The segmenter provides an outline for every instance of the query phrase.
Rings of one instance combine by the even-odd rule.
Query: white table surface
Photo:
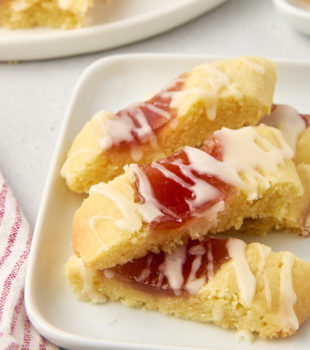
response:
[[[310,60],[310,38],[293,30],[276,11],[271,0],[229,0],[220,7],[184,25],[159,36],[113,50],[81,56],[45,61],[27,62],[11,65],[4,63],[0,64],[0,169],[15,193],[31,225],[34,226],[51,159],[69,99],[73,88],[80,75],[88,65],[99,58],[110,55],[143,52],[204,54],[221,56],[260,55],[275,58]]]

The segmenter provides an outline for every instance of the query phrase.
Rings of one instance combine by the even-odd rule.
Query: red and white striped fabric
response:
[[[31,324],[25,312],[24,299],[24,286],[27,263],[32,238],[30,228],[27,221],[24,216],[19,205],[0,172],[0,294],[0,349],[10,350],[43,349],[59,349],[40,336]]]

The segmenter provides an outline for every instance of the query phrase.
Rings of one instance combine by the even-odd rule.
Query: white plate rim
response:
[[[289,13],[293,13],[297,16],[299,16],[302,18],[310,19],[310,13],[299,7],[292,4],[285,0],[274,0],[274,2],[278,7],[279,5],[279,10],[280,8],[283,10],[291,12]]]
[[[32,243],[28,263],[25,285],[25,303],[27,315],[34,326],[42,335],[51,341],[65,347],[75,346],[73,348],[88,349],[107,349],[120,350],[147,349],[152,350],[191,349],[188,347],[172,346],[133,343],[126,343],[119,341],[107,341],[99,340],[84,336],[81,336],[64,331],[52,325],[42,317],[40,312],[35,305],[34,301],[31,296],[31,282],[33,278],[33,268],[40,241],[40,233],[41,229],[47,209],[47,203],[55,176],[59,176],[56,170],[60,161],[59,156],[64,147],[65,139],[65,134],[72,118],[72,111],[77,97],[84,82],[91,73],[103,65],[120,61],[137,60],[135,59],[152,60],[165,59],[172,60],[176,59],[189,60],[201,60],[208,61],[231,58],[231,56],[215,55],[174,54],[159,54],[137,53],[135,54],[124,54],[114,55],[97,60],[88,66],[81,75],[74,88],[69,102],[58,138],[52,158],[42,197],[37,220],[34,230]],[[278,64],[284,64],[290,66],[303,66],[310,69],[310,62],[303,60],[280,59],[268,57]],[[212,349],[203,348],[206,350]]]
[[[93,52],[113,48],[147,38],[162,33],[191,20],[218,6],[228,0],[180,0],[163,8],[159,8],[152,12],[135,16],[104,24],[66,31],[60,30],[52,30],[43,35],[10,37],[0,34],[0,60],[27,60],[46,59]],[[25,47],[25,38],[28,50],[19,49]],[[84,45],[79,45],[82,39]],[[123,32],[127,35],[122,37]],[[25,35],[27,32],[22,31]]]
[[[288,21],[293,26],[300,31],[306,34],[310,34],[310,12],[292,4],[285,0],[273,0],[274,3],[276,8]],[[309,29],[304,29],[307,27]]]

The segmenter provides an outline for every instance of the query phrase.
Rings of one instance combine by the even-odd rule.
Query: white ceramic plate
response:
[[[291,25],[301,32],[305,34],[310,35],[310,2],[307,0],[274,0],[274,3],[277,9],[286,19]]]
[[[247,349],[249,345],[244,342],[238,343],[233,332],[214,326],[167,317],[159,313],[131,309],[113,302],[102,305],[94,305],[84,302],[78,301],[64,276],[64,264],[72,253],[71,242],[71,223],[74,211],[80,206],[83,196],[75,194],[69,191],[60,175],[60,169],[73,138],[83,125],[94,113],[103,108],[113,112],[125,106],[131,102],[143,99],[146,94],[157,90],[171,79],[201,62],[212,59],[210,57],[165,55],[128,55],[124,56],[114,56],[100,60],[90,66],[81,77],[74,91],[51,166],[34,235],[26,283],[26,308],[31,321],[41,334],[58,345],[72,349],[143,349],[147,350],[180,349],[207,349],[214,348],[218,350]],[[275,98],[275,102],[291,104],[303,112],[310,112],[309,99],[310,63],[278,62],[278,73],[279,79]],[[305,344],[310,344],[310,322],[306,322],[294,337],[280,341],[267,341],[257,340],[250,346],[254,350],[262,349],[305,350]],[[309,260],[310,241],[291,234],[274,234],[260,240],[270,245],[277,250],[291,250],[299,256]]]
[[[0,28],[0,60],[26,60],[51,58],[92,52],[115,47],[137,41],[165,31],[184,23],[223,3],[225,0],[157,0],[153,1],[147,0],[112,0],[107,4],[98,0],[90,16],[91,20],[85,28],[67,31],[63,30],[37,28],[33,29],[8,31]]]

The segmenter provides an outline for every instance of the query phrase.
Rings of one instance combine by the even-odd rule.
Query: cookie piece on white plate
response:
[[[255,127],[246,127],[235,130],[224,128],[215,132],[200,149],[188,147],[165,159],[145,165],[132,165],[127,167],[124,174],[107,183],[100,183],[91,187],[89,196],[77,211],[73,223],[73,248],[77,256],[81,257],[87,268],[96,270],[106,268],[144,256],[147,252],[161,250],[170,251],[177,245],[185,242],[190,238],[200,238],[211,233],[222,232],[231,228],[239,229],[247,218],[272,218],[281,224],[286,217],[289,202],[303,195],[303,189],[293,161],[293,151],[284,140],[280,130],[262,125]]]
[[[266,114],[270,112],[276,80],[276,68],[273,62],[263,58],[255,57],[240,57],[236,58],[199,65],[170,83],[154,96],[146,101],[135,103],[115,113],[102,111],[95,115],[84,127],[74,140],[61,172],[71,190],[77,192],[88,192],[90,186],[102,181],[106,182],[123,173],[123,167],[127,164],[133,163],[144,164],[169,156],[185,146],[200,146],[214,131],[219,129],[223,126],[236,129],[246,125],[255,125]]]
[[[212,322],[226,328],[231,328],[256,334],[263,338],[285,337],[293,334],[310,315],[310,278],[310,263],[299,259],[289,252],[272,252],[270,248],[259,243],[248,244],[238,239],[231,238],[227,240],[206,237],[203,241],[191,240],[185,245],[177,247],[172,253],[149,253],[145,256],[122,265],[118,265],[112,268],[93,271],[86,268],[82,260],[76,256],[71,257],[66,266],[66,274],[75,291],[81,299],[88,300],[94,303],[104,302],[108,300],[120,301],[127,306],[159,311],[173,316],[203,322]]]
[[[274,105],[271,114],[264,117],[260,123],[278,128],[282,132],[283,136],[294,152],[294,160],[298,174],[302,183],[303,189],[303,195],[296,198],[288,204],[287,213],[283,221],[273,220],[273,217],[256,220],[246,220],[243,225],[239,233],[247,234],[248,233],[265,234],[270,231],[275,229],[293,231],[301,235],[306,236],[310,234],[310,148],[310,115],[302,114],[292,107],[287,105]]]

